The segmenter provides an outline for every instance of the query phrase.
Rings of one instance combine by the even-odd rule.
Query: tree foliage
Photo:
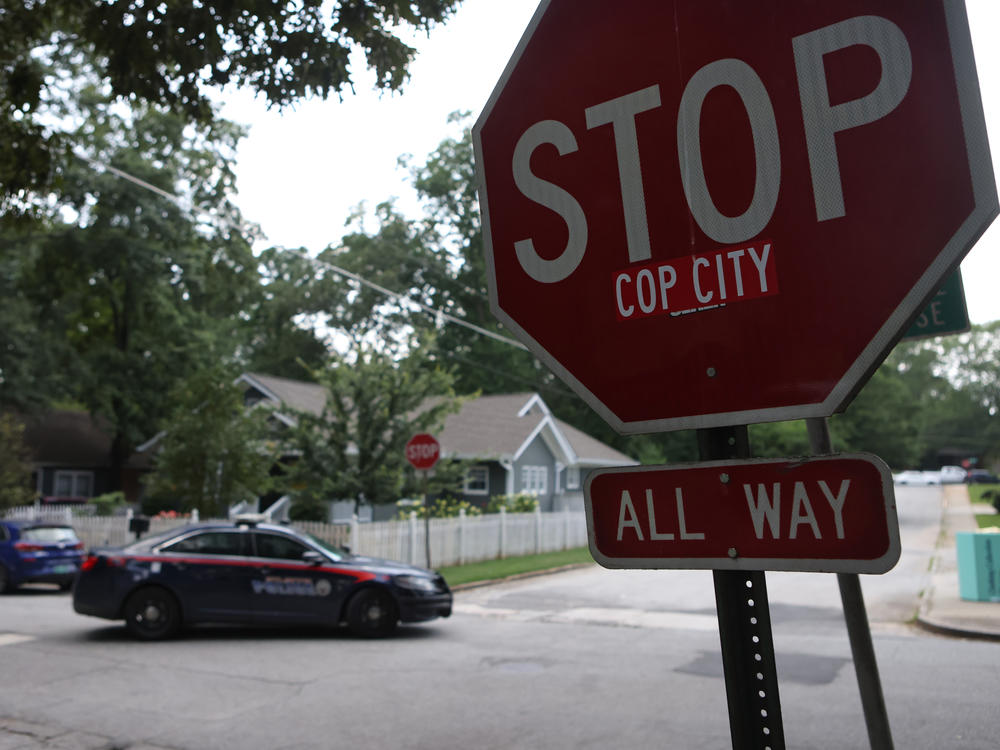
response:
[[[205,124],[214,119],[208,91],[230,85],[250,88],[279,108],[310,96],[326,97],[354,88],[352,53],[360,52],[379,90],[397,91],[404,85],[415,51],[403,38],[412,30],[426,30],[450,16],[461,0],[307,0],[303,2],[239,0],[221,3],[124,1],[68,3],[57,0],[9,1],[0,2],[0,49],[5,50],[0,65],[0,213],[21,211],[53,184],[71,141],[45,118],[47,105],[59,96],[58,84],[66,69],[86,58],[100,80],[106,81],[112,96],[133,105],[144,103],[165,106],[189,121]]]
[[[31,468],[29,451],[24,441],[24,424],[11,414],[0,414],[0,511],[7,508],[30,504],[35,498],[30,486]]]
[[[32,401],[31,382],[37,372],[42,383],[54,380],[50,372],[63,374],[48,396],[67,398],[106,418],[113,429],[112,476],[116,478],[131,449],[157,431],[167,409],[164,397],[179,378],[217,362],[232,361],[243,323],[237,316],[258,282],[249,243],[239,231],[239,214],[228,200],[234,191],[231,163],[241,131],[223,120],[195,129],[167,111],[138,106],[123,115],[102,100],[95,90],[88,91],[90,113],[74,132],[83,153],[116,171],[97,169],[82,160],[71,163],[64,173],[64,189],[46,221],[25,232],[7,232],[0,243],[0,259],[14,267],[17,305],[9,346],[24,349],[24,331],[40,335],[33,344],[48,355],[25,358],[6,386],[3,401],[22,403]],[[145,186],[121,178],[121,172],[136,176]],[[191,210],[190,204],[209,208],[209,216]],[[164,194],[181,194],[180,202]]]
[[[162,424],[161,436],[154,448],[154,470],[145,480],[144,509],[148,512],[174,510],[188,512],[195,509],[209,517],[225,517],[228,508],[242,501],[255,500],[270,489],[272,481],[270,474],[279,457],[277,441],[271,437],[267,410],[260,408],[249,410],[244,406],[241,390],[233,385],[234,373],[219,364],[193,374],[177,384],[167,399],[174,407]]]
[[[322,414],[296,413],[297,427],[288,439],[286,452],[296,457],[285,480],[297,502],[308,505],[318,500],[351,500],[373,504],[391,503],[407,495],[453,491],[460,487],[466,468],[462,462],[439,461],[434,475],[425,488],[422,477],[417,477],[405,459],[405,444],[414,434],[439,430],[446,415],[457,410],[461,403],[451,390],[452,376],[419,347],[411,347],[408,356],[400,356],[398,351],[372,346],[358,341],[347,355],[333,354],[324,369],[314,372],[315,380],[327,389],[329,396]]]
[[[241,358],[248,370],[295,379],[308,378],[308,373],[324,366],[329,354],[328,334],[324,331],[329,319],[327,312],[330,300],[323,292],[322,278],[314,262],[302,252],[270,248],[257,255],[258,285],[244,308],[247,336]]]

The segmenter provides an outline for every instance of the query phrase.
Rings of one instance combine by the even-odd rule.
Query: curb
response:
[[[942,550],[950,547],[950,535],[954,533],[947,525],[947,506],[943,505],[942,509],[939,532],[926,578],[927,582],[919,598],[917,613],[914,619],[914,624],[924,630],[940,635],[955,638],[1000,642],[1000,630],[993,630],[960,625],[933,615],[935,597],[938,592],[936,584],[938,576],[949,575],[948,571],[942,572]]]
[[[918,615],[914,623],[920,628],[939,635],[970,640],[974,640],[1000,642],[1000,634],[987,633],[980,630],[973,630],[930,620]]]

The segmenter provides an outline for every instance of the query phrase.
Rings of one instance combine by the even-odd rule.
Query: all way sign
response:
[[[885,573],[897,563],[901,551],[891,473],[885,463],[870,454],[842,454],[804,459],[757,459],[706,462],[688,465],[622,468],[596,471],[588,477],[584,489],[590,548],[595,561],[608,568],[666,568],[732,570],[773,570],[860,573]]]

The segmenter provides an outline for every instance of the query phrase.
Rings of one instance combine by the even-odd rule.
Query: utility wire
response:
[[[425,304],[403,293],[396,292],[323,259],[315,258],[302,251],[283,248],[283,252],[295,255],[313,264],[319,265],[343,278],[348,279],[390,298],[403,306],[410,306],[434,316],[438,320],[447,321],[467,328],[481,335],[523,350],[528,349],[517,340],[506,337],[439,309]],[[190,213],[196,208],[211,216],[213,212],[198,204],[188,205],[178,196],[163,190],[137,177],[119,169],[74,152],[75,156],[95,169],[103,169],[118,177],[151,191],[175,204],[183,210]],[[236,231],[243,231],[234,221],[224,216],[215,216]]]

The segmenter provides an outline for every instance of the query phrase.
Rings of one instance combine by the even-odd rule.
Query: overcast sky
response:
[[[267,244],[306,248],[315,253],[340,240],[351,209],[364,200],[370,208],[387,198],[396,198],[399,206],[414,216],[419,210],[405,171],[397,166],[398,156],[411,153],[419,164],[446,136],[457,135],[459,130],[446,122],[449,113],[463,109],[479,115],[537,5],[537,0],[465,0],[457,14],[448,22],[415,42],[420,52],[411,69],[412,77],[403,95],[378,95],[371,91],[371,77],[355,72],[357,94],[347,94],[343,101],[307,102],[281,114],[267,111],[263,104],[246,95],[230,96],[224,115],[251,128],[239,151],[237,165],[239,205],[246,218],[259,224],[267,236]],[[966,0],[995,168],[1000,159],[1000,49],[995,40],[1000,27],[1000,0]],[[961,265],[972,323],[1000,320],[1000,224],[995,222]]]

